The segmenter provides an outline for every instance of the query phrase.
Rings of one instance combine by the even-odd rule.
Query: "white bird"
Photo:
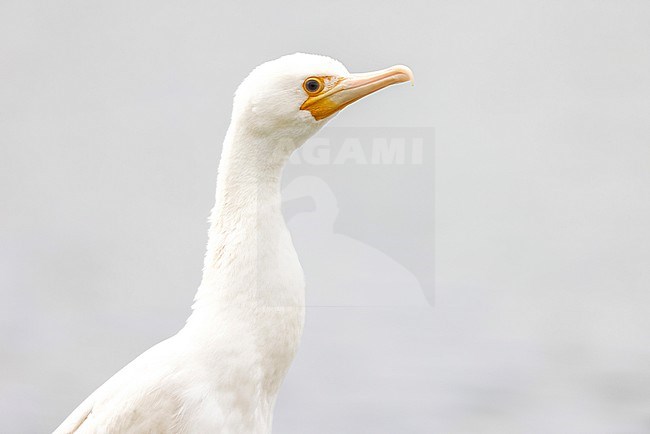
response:
[[[302,269],[281,213],[280,180],[283,167],[290,154],[316,132],[341,109],[367,95],[392,84],[413,80],[411,71],[403,65],[371,73],[350,74],[342,64],[328,57],[298,53],[264,63],[252,71],[235,92],[231,122],[226,134],[217,179],[216,203],[211,213],[208,243],[203,275],[186,325],[174,336],[150,348],[108,380],[76,408],[53,433],[191,433],[254,434],[271,432],[273,409],[278,390],[297,349],[304,322],[304,279]]]

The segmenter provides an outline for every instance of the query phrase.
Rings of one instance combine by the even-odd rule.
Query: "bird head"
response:
[[[266,62],[253,70],[236,91],[233,109],[233,118],[245,121],[247,126],[258,133],[296,139],[302,142],[317,131],[330,119],[348,105],[368,95],[393,84],[410,81],[414,76],[408,67],[399,65],[375,72],[352,74],[340,62],[325,56],[297,53]]]

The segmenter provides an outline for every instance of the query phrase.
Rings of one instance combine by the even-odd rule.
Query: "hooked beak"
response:
[[[391,85],[414,80],[413,73],[408,67],[402,65],[398,65],[382,70],[373,72],[356,74],[336,80],[332,86],[325,89],[322,93],[308,97],[301,106],[301,110],[308,110],[316,120],[322,120],[334,114],[354,102],[368,95]]]

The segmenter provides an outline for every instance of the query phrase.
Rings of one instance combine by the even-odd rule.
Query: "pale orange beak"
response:
[[[334,114],[354,102],[368,95],[391,85],[411,81],[414,77],[412,72],[407,66],[398,65],[383,70],[367,73],[353,74],[348,77],[344,77],[333,79],[329,77],[322,77],[329,80],[322,92],[316,95],[310,95],[301,106],[301,110],[308,110],[316,120],[322,120]]]

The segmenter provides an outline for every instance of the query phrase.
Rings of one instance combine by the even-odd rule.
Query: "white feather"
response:
[[[366,83],[370,74],[362,74],[355,83],[345,67],[335,60],[322,56],[294,54],[264,64],[255,69],[239,87],[234,98],[232,120],[225,137],[217,182],[216,203],[210,218],[209,238],[202,281],[194,301],[192,314],[180,332],[145,352],[111,378],[86,399],[56,430],[55,434],[84,433],[210,433],[262,434],[271,432],[273,408],[280,385],[297,349],[304,322],[304,280],[302,270],[281,212],[280,183],[282,169],[290,154],[326,123],[326,119],[318,121],[309,111],[300,109],[307,96],[301,84],[310,76],[324,76],[350,80],[351,102],[362,96],[359,83]],[[378,72],[367,93],[412,77],[410,70],[402,66]]]

